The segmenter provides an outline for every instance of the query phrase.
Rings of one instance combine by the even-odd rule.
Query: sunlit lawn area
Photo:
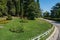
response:
[[[13,18],[13,20],[10,20],[8,23],[4,24],[0,24],[0,25],[4,27],[2,28],[0,28],[0,40],[30,40],[30,39],[35,37],[41,34],[42,33],[43,33],[52,27],[51,24],[41,19],[31,20],[26,20],[29,22],[24,23],[20,23],[20,20],[22,19],[17,18]],[[21,26],[23,28],[24,32],[17,33],[13,32],[12,33],[9,29],[14,27],[18,27]],[[1,21],[1,17],[0,19]],[[23,25],[22,26],[22,24],[23,24]]]

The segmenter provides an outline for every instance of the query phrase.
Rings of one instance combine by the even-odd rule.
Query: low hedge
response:
[[[56,21],[60,21],[60,18],[55,18],[52,20]]]
[[[57,18],[45,17],[45,19],[53,20],[56,21],[60,21],[60,18]]]
[[[12,16],[10,15],[8,15],[6,19],[7,20],[12,20]]]

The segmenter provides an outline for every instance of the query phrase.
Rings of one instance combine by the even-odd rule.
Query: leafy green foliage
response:
[[[0,11],[0,17],[2,17],[2,13]]]
[[[7,10],[6,11],[6,6],[7,0],[0,0],[0,11],[2,14],[2,16],[6,14]]]
[[[22,18],[26,18],[25,17],[28,19],[34,19],[36,17],[40,17],[41,12],[39,11],[41,11],[40,8],[39,4],[39,0],[35,1],[36,0],[0,0],[0,11],[3,17],[4,16],[8,16],[9,15],[14,16],[18,16]]]
[[[20,3],[21,7],[21,13],[22,15],[20,16],[27,17],[27,19],[31,19],[32,20],[37,16],[38,18],[38,14],[40,17],[40,12],[39,8],[40,10],[39,4],[39,0],[38,1],[32,0],[20,0],[21,5]]]
[[[34,20],[35,18],[35,14],[31,13],[28,15],[28,19],[30,20]]]
[[[51,13],[51,17],[54,18],[60,18],[60,3],[57,3],[56,5],[52,7]]]
[[[50,17],[49,11],[48,13],[47,11],[43,13],[43,16],[46,17]]]
[[[9,20],[13,20],[12,19],[11,15],[7,15],[9,16],[5,19]]]

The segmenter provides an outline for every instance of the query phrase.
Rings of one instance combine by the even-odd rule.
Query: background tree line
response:
[[[47,12],[47,11],[43,13],[44,18],[45,18],[53,20],[60,21],[60,3],[56,3],[56,5],[54,5],[50,11],[51,12]]]
[[[40,17],[41,13],[40,5],[39,4],[39,0],[0,0],[0,17],[5,16],[9,16],[7,15],[14,16],[18,16],[22,18],[26,18],[25,17],[28,19],[34,19],[36,17]]]
[[[56,5],[52,7],[51,13],[51,17],[54,18],[60,18],[60,3],[57,3]]]

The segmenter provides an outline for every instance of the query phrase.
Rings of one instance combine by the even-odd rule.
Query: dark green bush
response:
[[[53,19],[50,17],[43,17],[46,19]]]
[[[60,18],[57,18],[45,17],[45,19],[57,21],[60,21]]]
[[[3,14],[0,12],[0,16],[1,18]]]
[[[33,17],[35,16],[31,16],[27,19],[32,20],[36,19]]]
[[[27,23],[29,22],[25,19],[21,19],[20,22],[21,23]]]
[[[12,20],[12,16],[10,15],[8,15],[6,19],[8,20]]]
[[[54,21],[60,21],[60,18],[53,18]]]
[[[30,20],[34,20],[35,18],[35,14],[31,13],[30,13],[27,18]]]

